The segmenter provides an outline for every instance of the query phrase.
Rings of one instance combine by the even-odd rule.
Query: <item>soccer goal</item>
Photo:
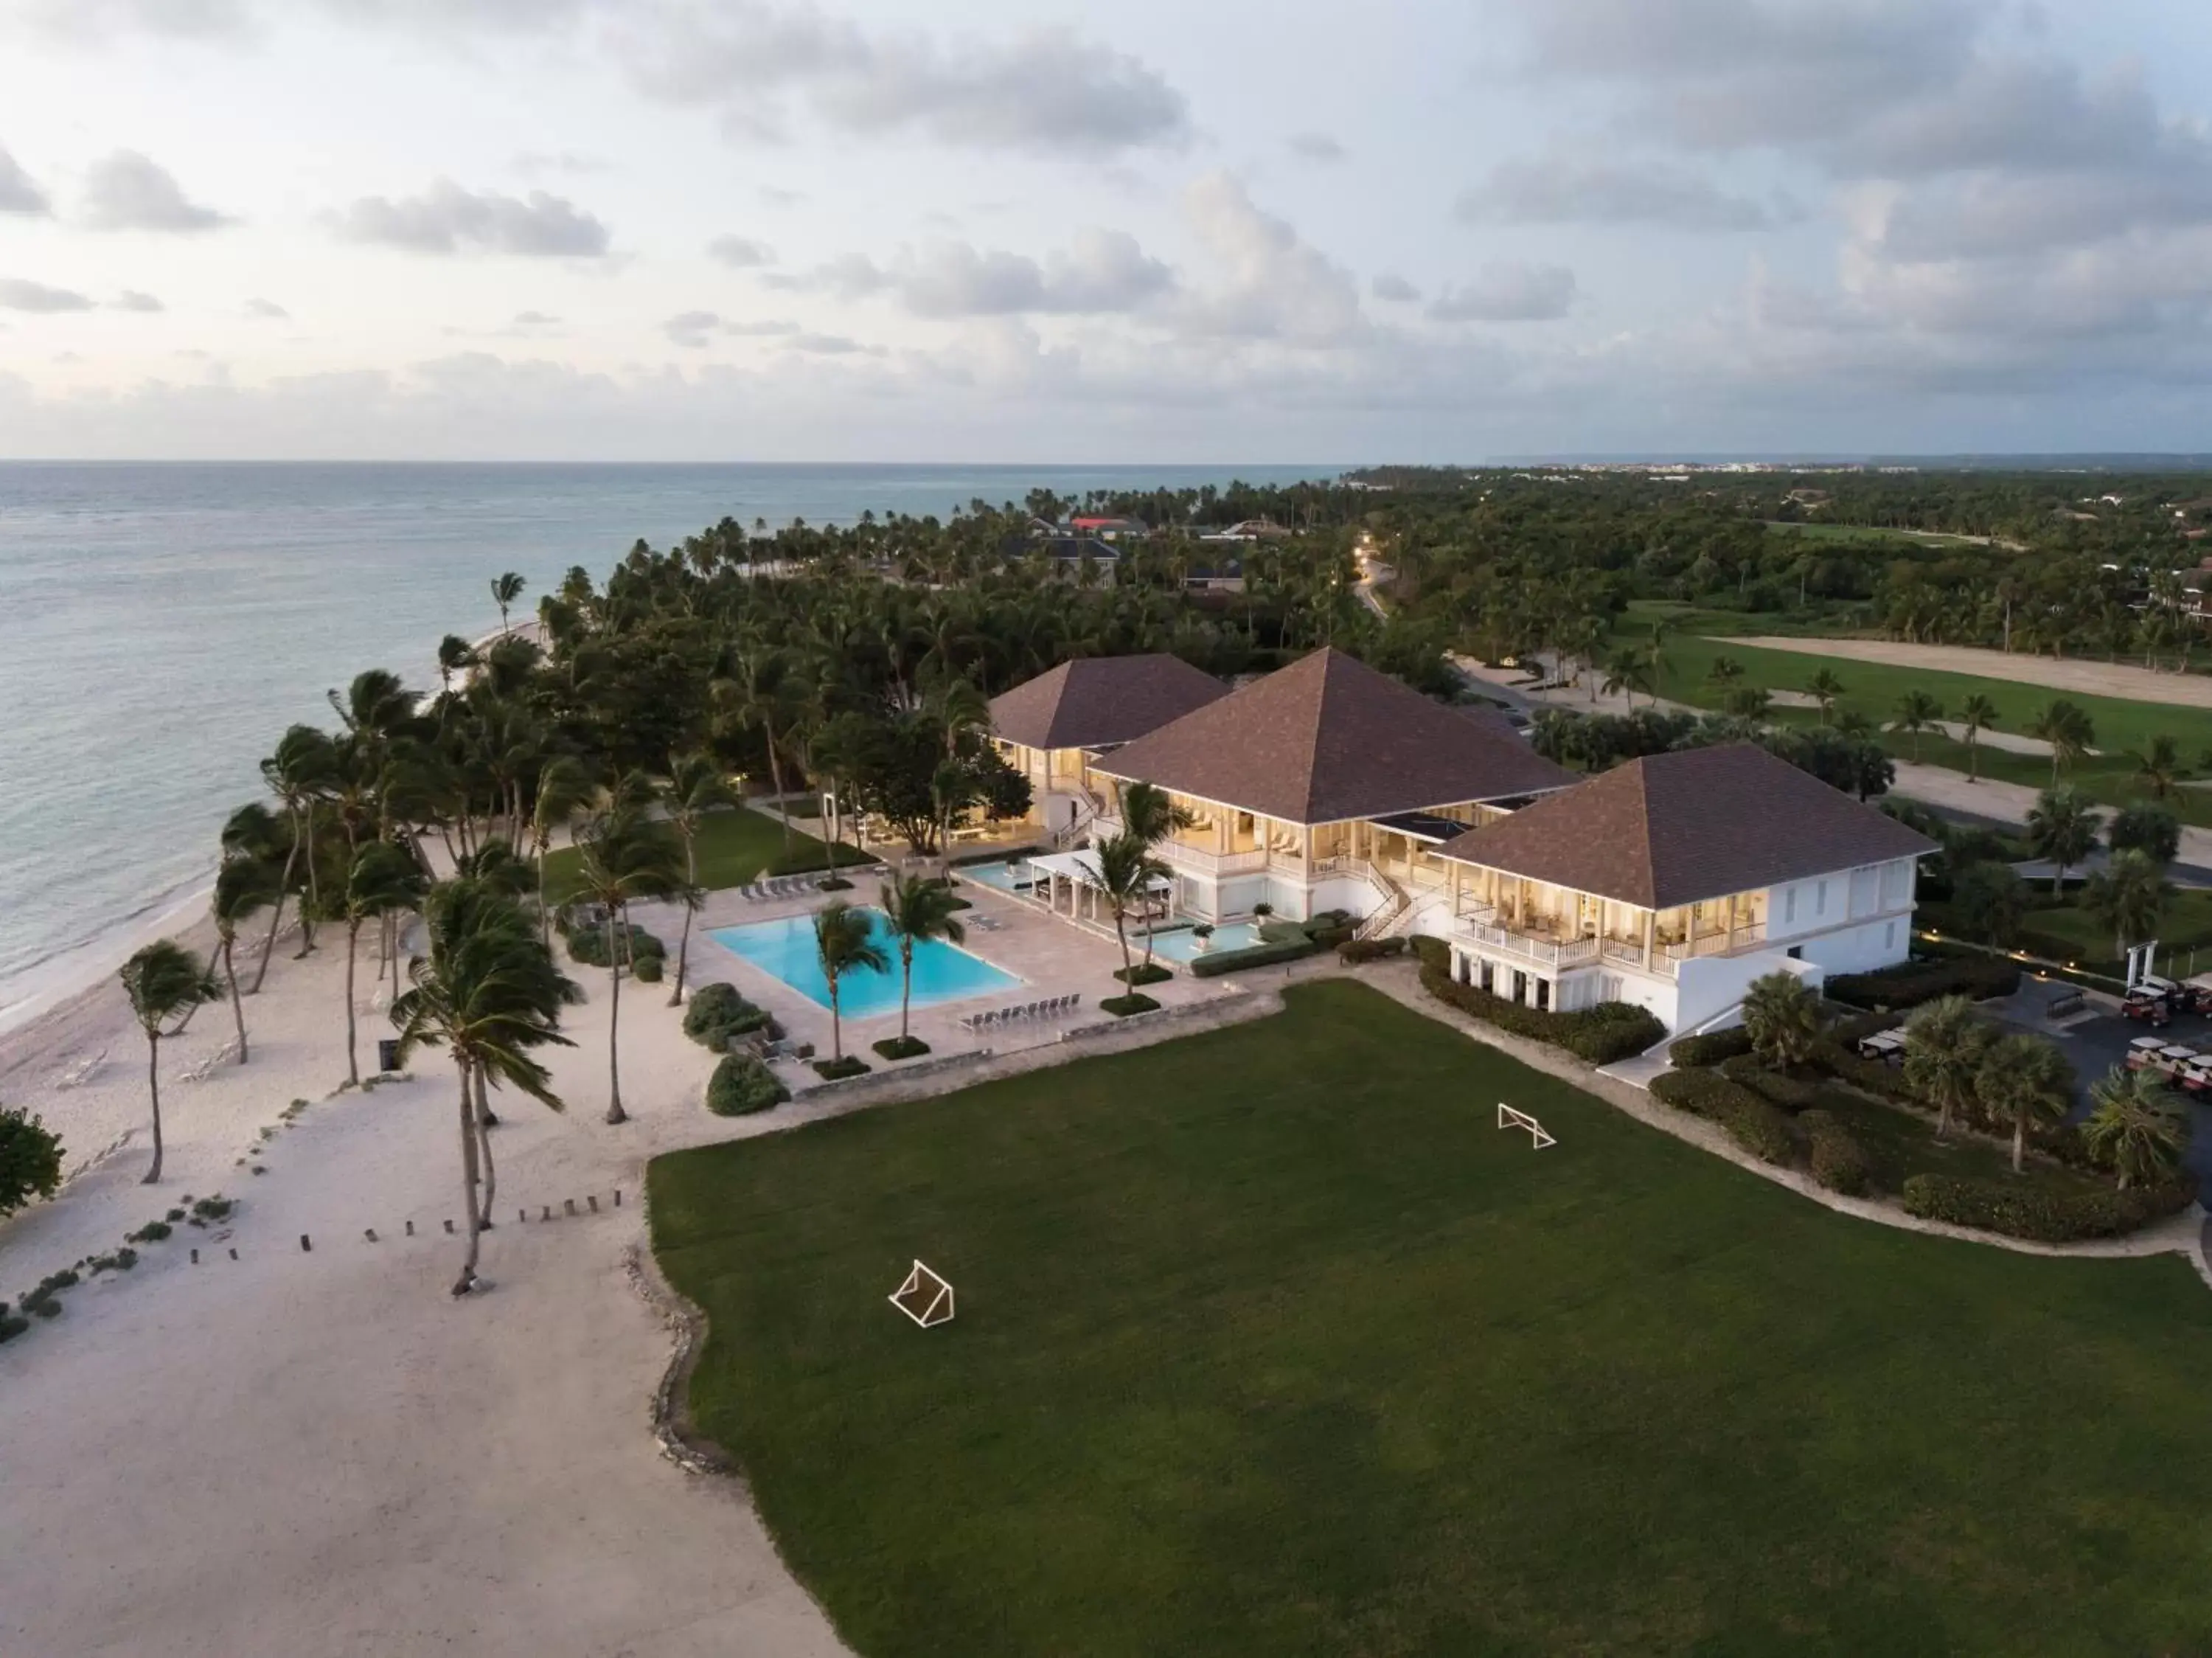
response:
[[[917,1259],[903,1283],[887,1299],[921,1327],[927,1329],[952,1320],[954,1316],[954,1294],[952,1286]]]
[[[1524,1130],[1529,1134],[1533,1149],[1541,1149],[1555,1145],[1557,1140],[1546,1131],[1536,1119],[1500,1102],[1498,1108],[1498,1127],[1502,1130],[1510,1129]]]

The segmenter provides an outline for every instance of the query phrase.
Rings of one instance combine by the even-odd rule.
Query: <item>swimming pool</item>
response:
[[[819,963],[811,916],[805,916],[711,930],[708,935],[718,944],[793,988],[824,1009],[830,1006],[828,985]],[[911,1006],[916,1008],[1006,991],[1020,986],[1024,981],[965,950],[940,940],[919,942],[914,949]],[[869,920],[871,941],[884,951],[890,971],[852,970],[840,975],[839,1010],[844,1017],[860,1018],[897,1011],[903,980],[895,942],[882,911],[865,907],[859,911]]]
[[[1177,963],[1188,963],[1200,954],[1200,942],[1188,927],[1160,932],[1152,942],[1155,955]],[[1241,923],[1218,925],[1207,942],[1212,953],[1250,948],[1261,942],[1259,930],[1255,923]],[[1141,948],[1140,940],[1132,938],[1133,948]]]

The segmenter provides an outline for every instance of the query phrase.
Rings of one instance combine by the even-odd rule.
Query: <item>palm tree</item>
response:
[[[1706,678],[1715,688],[1724,692],[1730,686],[1742,679],[1744,672],[1741,663],[1723,655],[1716,656],[1710,664]]]
[[[1809,1063],[1818,1045],[1820,1027],[1817,999],[1800,978],[1779,970],[1752,981],[1742,1001],[1742,1022],[1756,1052],[1777,1069],[1787,1070]]]
[[[672,897],[685,885],[680,849],[665,825],[644,819],[628,810],[618,810],[594,818],[575,837],[579,857],[574,897],[601,910],[611,991],[609,1043],[611,1097],[605,1122],[617,1125],[627,1120],[620,1095],[618,1056],[619,988],[624,964],[617,943],[618,925],[624,942],[628,938],[627,905],[635,899]]]
[[[2023,1032],[2002,1036],[1990,1045],[1973,1082],[1977,1099],[1996,1117],[2013,1123],[2012,1170],[2021,1173],[2028,1125],[2033,1119],[2062,1119],[2071,1106],[2074,1082],[2072,1068],[2054,1044]]]
[[[2170,735],[2160,735],[2154,737],[2146,749],[2138,756],[2135,778],[2154,799],[2162,801],[2171,797],[2178,787],[2181,769],[2176,741]]]
[[[298,723],[287,729],[273,753],[260,763],[264,782],[284,808],[293,831],[281,881],[282,892],[292,892],[302,857],[311,900],[319,904],[319,895],[314,850],[314,808],[335,780],[337,766],[336,747],[326,731]],[[301,956],[313,949],[312,927],[303,916]],[[267,970],[270,953],[264,952],[252,989],[258,992]],[[271,946],[281,912],[281,894],[277,917],[272,918]]]
[[[1990,1027],[1978,1017],[1965,997],[1949,996],[1924,1004],[1910,1015],[1905,1025],[1904,1075],[1908,1086],[1938,1108],[1937,1137],[1948,1137],[1954,1111],[1964,1106],[1973,1095],[1975,1080],[1993,1034]]]
[[[842,1064],[841,980],[844,974],[857,970],[888,972],[888,959],[882,947],[875,942],[868,913],[841,900],[833,900],[814,914],[813,923],[818,957],[829,992],[833,1023],[832,1064]],[[909,959],[911,944],[903,948]]]
[[[220,838],[223,861],[258,863],[269,871],[269,899],[273,906],[271,921],[263,945],[262,972],[265,970],[281,920],[285,895],[282,874],[293,844],[290,824],[258,800],[237,808],[226,821]],[[246,989],[249,994],[258,989],[258,976],[254,985]]]
[[[1940,702],[1927,692],[1916,690],[1905,692],[1896,703],[1891,729],[1908,734],[1911,740],[1911,759],[1917,765],[1921,757],[1920,743],[1923,732],[1942,719],[1944,711]]]
[[[1194,826],[1197,820],[1193,812],[1176,803],[1166,791],[1150,783],[1139,781],[1129,783],[1121,789],[1120,799],[1123,833],[1138,840],[1148,854],[1159,842]],[[1151,968],[1153,951],[1152,929],[1146,928],[1145,966]]]
[[[783,674],[784,658],[780,651],[755,638],[742,645],[733,659],[730,676],[715,683],[715,698],[726,714],[741,729],[759,729],[765,747],[782,831],[786,864],[789,863],[793,850],[791,822],[784,810],[784,787],[777,731],[790,712],[790,698]]]
[[[372,841],[361,847],[349,866],[342,892],[335,896],[332,919],[342,920],[346,926],[348,951],[344,984],[349,1085],[359,1085],[356,978],[358,933],[371,916],[387,915],[411,906],[419,900],[424,886],[421,869],[411,853],[394,842]]]
[[[2094,728],[2089,715],[2078,705],[2064,698],[2053,699],[2029,728],[2029,734],[2051,746],[2054,785],[2063,768],[2070,765],[2087,753],[2094,742]]]
[[[442,690],[450,695],[454,675],[476,664],[477,655],[470,642],[458,635],[448,634],[441,640],[437,654]]]
[[[2091,1088],[2093,1109],[2081,1127],[2083,1139],[2093,1155],[2115,1170],[2119,1191],[2166,1173],[2179,1166],[2187,1136],[2186,1124],[2170,1090],[2154,1071],[2115,1069]]]
[[[1978,739],[1984,730],[1995,728],[1999,722],[1999,712],[1993,702],[1985,695],[1976,693],[1964,698],[1958,711],[1958,717],[1968,757],[1970,781],[1978,781]]]
[[[914,949],[918,943],[941,937],[957,945],[964,942],[964,929],[957,917],[955,893],[948,885],[915,875],[899,875],[880,884],[879,900],[899,955],[902,977],[900,1043],[902,1049],[909,1044],[908,1011]]]
[[[591,777],[580,761],[563,754],[546,760],[538,773],[533,795],[531,820],[532,850],[537,870],[537,894],[541,941],[549,944],[551,911],[545,889],[546,864],[551,841],[557,828],[568,823],[591,796]]]
[[[522,595],[526,585],[523,577],[518,573],[507,571],[493,579],[490,584],[490,591],[500,611],[502,636],[510,632],[508,616],[510,607]]]
[[[1126,931],[1126,919],[1132,911],[1148,902],[1152,882],[1168,874],[1166,868],[1151,856],[1148,843],[1125,831],[1095,847],[1099,888],[1112,913],[1125,966],[1121,977],[1125,996],[1135,993],[1135,972]]]
[[[2132,848],[2117,852],[2105,869],[2092,875],[2083,888],[2082,903],[2087,910],[2114,931],[2118,954],[2124,955],[2130,945],[2151,939],[2156,936],[2160,917],[2175,889],[2165,880],[2161,866],[2148,852]]]
[[[161,939],[143,947],[131,957],[118,973],[131,1005],[149,1046],[149,1078],[152,1119],[153,1161],[142,1184],[157,1183],[162,1172],[163,1144],[158,1076],[160,1042],[181,1033],[200,1006],[222,997],[222,987],[198,957],[170,940]]]
[[[688,961],[688,942],[692,914],[697,906],[690,897],[697,891],[696,840],[708,811],[737,805],[737,796],[718,765],[703,753],[678,756],[672,762],[670,776],[659,792],[665,811],[682,844],[684,863],[684,917],[675,982],[669,1006],[682,1004]]]
[[[468,1237],[465,1259],[453,1293],[461,1295],[473,1287],[484,1216],[477,1195],[481,1129],[471,1088],[471,1078],[495,1078],[559,1111],[563,1104],[551,1091],[549,1074],[528,1051],[544,1045],[569,1045],[556,1028],[560,1007],[575,993],[516,904],[475,882],[465,880],[441,884],[426,900],[429,953],[410,964],[410,989],[393,1007],[403,1059],[419,1046],[445,1046],[455,1062],[459,1081],[459,1123]]]
[[[1822,668],[1814,676],[1806,687],[1807,691],[1815,700],[1820,710],[1821,724],[1825,727],[1829,724],[1835,704],[1846,692],[1846,686],[1832,670]]]
[[[1651,667],[1643,655],[1633,649],[1624,647],[1615,650],[1607,658],[1602,691],[1606,695],[1624,694],[1631,711],[1634,707],[1634,695],[1639,691],[1654,695]]]
[[[233,857],[221,864],[210,903],[223,972],[234,1011],[238,1044],[238,1064],[245,1064],[249,1056],[240,986],[234,964],[234,948],[240,926],[249,917],[277,899],[279,891],[276,870],[270,864],[254,857]]]
[[[2075,789],[2052,788],[2042,792],[2027,815],[2028,844],[2038,856],[2050,861],[2054,866],[2052,893],[2060,895],[2066,871],[2081,862],[2097,846],[2098,820],[2092,808]]]

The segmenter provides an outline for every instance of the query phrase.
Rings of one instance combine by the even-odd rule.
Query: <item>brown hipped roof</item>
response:
[[[1740,744],[1670,753],[1634,760],[1447,843],[1439,855],[1650,909],[1663,909],[1935,850],[1934,842],[1759,747]]]
[[[1072,659],[994,698],[990,704],[993,735],[1030,748],[1056,749],[1103,747],[1131,741],[1229,692],[1220,680],[1169,654]]]
[[[1112,755],[1100,771],[1289,822],[1313,825],[1559,789],[1574,781],[1574,774],[1538,756],[1502,722],[1470,720],[1345,654],[1326,648],[1176,721]]]

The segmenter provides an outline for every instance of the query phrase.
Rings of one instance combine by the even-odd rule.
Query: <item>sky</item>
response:
[[[2212,7],[2131,0],[1376,0],[1357,8],[1312,0],[0,0],[0,457],[1322,463],[1475,461],[1498,454],[2212,452]]]

